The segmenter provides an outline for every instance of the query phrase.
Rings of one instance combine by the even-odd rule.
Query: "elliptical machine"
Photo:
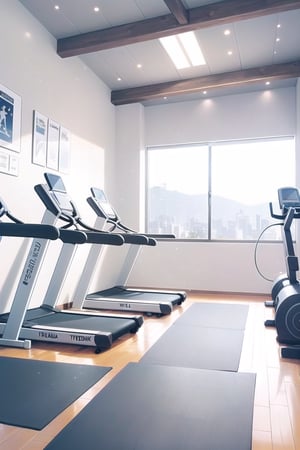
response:
[[[277,341],[288,346],[281,348],[281,356],[285,358],[300,359],[300,284],[297,278],[297,272],[299,268],[298,258],[295,254],[291,228],[294,219],[300,219],[300,194],[298,189],[293,187],[285,187],[278,189],[278,194],[279,202],[282,214],[274,214],[271,202],[270,205],[270,212],[272,217],[278,219],[283,220],[283,241],[286,259],[286,265],[287,273],[279,276],[275,281],[272,288],[272,302],[267,303],[267,306],[274,306],[275,310],[275,319],[266,321],[265,326],[275,326],[277,331]]]

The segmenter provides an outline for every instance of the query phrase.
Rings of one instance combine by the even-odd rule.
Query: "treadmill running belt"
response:
[[[1,375],[0,394],[0,422],[4,424],[40,430],[44,427],[59,414],[110,371],[112,367],[107,367],[62,363],[4,357],[0,357],[0,371]]]
[[[122,287],[114,287],[109,289],[108,289],[91,294],[87,295],[86,299],[90,299],[99,297],[103,297],[104,299],[115,298],[122,300],[122,299],[146,301],[156,302],[165,302],[176,303],[182,300],[179,294],[171,294],[167,292],[149,292],[141,290]]]
[[[173,367],[144,365],[130,363],[46,446],[45,450],[59,450],[64,449],[81,450],[85,448],[91,450],[170,450],[251,450],[253,408],[255,384],[255,374],[214,371]]]

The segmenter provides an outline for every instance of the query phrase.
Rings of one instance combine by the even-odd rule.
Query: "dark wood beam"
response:
[[[148,100],[185,94],[194,93],[209,89],[243,85],[252,83],[256,83],[264,81],[269,81],[300,77],[300,60],[294,62],[282,64],[277,64],[238,71],[212,75],[177,81],[166,82],[158,84],[120,90],[111,91],[111,102],[115,105],[121,105],[133,103],[140,103]]]
[[[62,57],[69,57],[103,50],[136,43],[182,32],[214,26],[281,12],[300,8],[300,0],[225,0],[227,1],[218,2],[187,10],[189,17],[189,22],[184,24],[179,24],[175,17],[171,14],[100,30],[60,39],[57,42],[57,53]]]
[[[188,11],[183,5],[181,0],[164,0],[165,5],[166,4],[169,9],[171,13],[175,18],[179,24],[187,24],[189,21],[189,16]]]

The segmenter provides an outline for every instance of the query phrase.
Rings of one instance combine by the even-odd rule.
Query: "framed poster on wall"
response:
[[[47,158],[47,164],[46,162],[47,167],[51,169],[58,170],[59,154],[59,128],[60,128],[58,123],[50,119],[48,121],[48,131]]]
[[[48,118],[35,110],[33,113],[33,131],[32,154],[32,162],[37,165],[46,166],[47,150],[47,144],[48,122]]]
[[[16,152],[20,152],[20,148],[21,124],[21,97],[16,94],[12,91],[1,84],[0,85],[0,146]]]
[[[11,154],[9,158],[9,174],[14,176],[18,176],[19,174],[19,157],[12,154]]]
[[[59,149],[59,171],[64,173],[68,173],[69,172],[70,164],[70,131],[67,129],[61,126],[60,128]]]
[[[5,151],[0,149],[0,172],[3,173],[9,173],[9,156],[8,152]]]

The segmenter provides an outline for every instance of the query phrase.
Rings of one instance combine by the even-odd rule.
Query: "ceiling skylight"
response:
[[[176,69],[182,69],[187,68],[192,66],[205,65],[206,63],[200,47],[195,35],[193,32],[187,32],[176,35],[160,38],[159,40],[175,65]]]

